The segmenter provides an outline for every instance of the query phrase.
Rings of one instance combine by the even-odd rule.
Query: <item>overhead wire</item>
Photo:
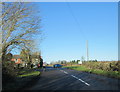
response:
[[[78,20],[74,14],[72,10],[72,8],[67,0],[65,0],[68,8],[69,8],[69,10],[77,26],[79,31],[81,32],[81,36],[82,35],[84,40],[88,41],[86,36],[80,27],[80,24]],[[88,54],[87,56],[88,59]],[[88,49],[87,52],[88,53]]]
[[[68,7],[71,14],[79,30],[82,34],[83,38],[87,40],[86,38],[88,38],[86,36],[80,27],[80,24],[78,20],[74,14],[72,10],[72,8],[67,0],[65,0],[66,2],[67,7]]]

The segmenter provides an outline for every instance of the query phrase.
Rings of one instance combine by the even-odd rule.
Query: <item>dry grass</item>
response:
[[[83,65],[91,69],[98,69],[108,71],[120,71],[120,61],[113,61],[109,62],[84,62]]]

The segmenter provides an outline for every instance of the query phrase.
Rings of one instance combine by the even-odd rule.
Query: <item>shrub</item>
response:
[[[118,62],[111,62],[109,65],[111,70],[114,71],[120,71],[120,61],[116,61]]]
[[[120,71],[120,61],[115,61],[111,62],[84,62],[83,65],[90,69],[98,69],[106,71]]]

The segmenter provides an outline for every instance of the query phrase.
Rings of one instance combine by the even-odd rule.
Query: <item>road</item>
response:
[[[44,70],[41,75],[41,76],[37,82],[33,85],[31,87],[24,89],[27,90],[54,90],[52,91],[57,90],[120,90],[120,84],[120,80],[112,78],[109,78],[107,77],[94,74],[92,74],[84,72],[73,70],[65,68],[57,68],[47,67],[45,72]],[[42,70],[37,69],[39,70],[36,71],[42,71]]]

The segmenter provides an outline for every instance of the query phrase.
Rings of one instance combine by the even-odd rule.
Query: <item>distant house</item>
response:
[[[78,64],[82,64],[82,61],[79,61]]]
[[[21,59],[23,58],[19,55],[13,55],[12,59],[10,60],[15,62],[15,64],[22,64],[23,66],[26,65],[25,61]],[[30,59],[31,57],[31,63],[35,65],[39,64],[40,62],[40,55],[31,55]]]
[[[40,63],[40,55],[32,55],[31,58],[32,64],[36,65],[36,64]]]
[[[12,59],[10,60],[13,61],[15,62],[15,64],[19,64],[23,63],[21,58],[20,55],[13,55]]]

